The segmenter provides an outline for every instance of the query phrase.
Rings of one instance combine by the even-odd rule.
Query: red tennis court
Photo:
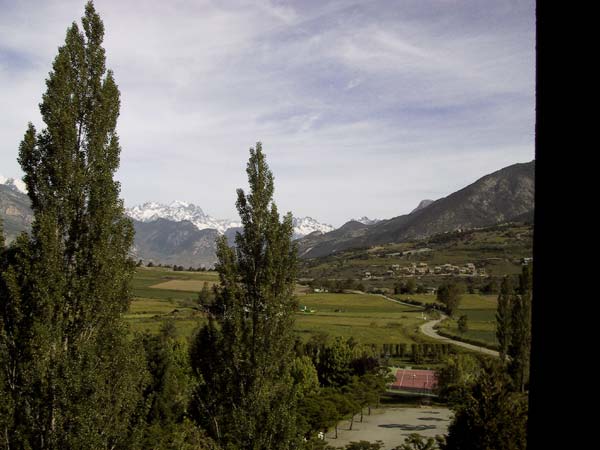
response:
[[[437,385],[437,379],[435,371],[429,370],[398,369],[396,373],[396,379],[389,388],[396,390],[419,391],[425,391],[430,392],[434,390]]]

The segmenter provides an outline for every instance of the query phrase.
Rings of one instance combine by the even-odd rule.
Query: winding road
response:
[[[435,328],[440,322],[448,317],[448,316],[440,312],[441,316],[440,318],[426,322],[420,326],[420,332],[429,337],[435,339],[449,343],[466,348],[470,350],[493,356],[499,357],[499,352],[479,346],[452,339],[439,335]],[[390,301],[404,305],[422,309],[426,309],[424,307],[403,302],[386,296],[381,294],[376,294]]]

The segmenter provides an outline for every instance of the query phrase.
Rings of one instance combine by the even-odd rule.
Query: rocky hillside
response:
[[[29,230],[33,219],[33,214],[30,207],[30,202],[28,196],[11,184],[0,184],[0,216],[3,220],[4,232],[8,242],[14,240],[17,235],[24,231]]]
[[[336,233],[348,224],[336,231],[318,236],[308,236],[299,241],[300,256],[307,258],[323,256],[347,249],[368,247],[389,243],[395,243],[424,238],[434,234],[463,229],[482,227],[514,220],[527,220],[533,215],[534,203],[534,179],[535,161],[527,163],[515,164],[483,177],[472,184],[448,196],[428,204],[422,204],[409,214],[382,221],[348,233]]]
[[[182,265],[186,267],[198,267],[202,266],[209,267],[213,266],[216,261],[216,250],[215,241],[220,234],[216,229],[207,229],[199,230],[191,221],[173,221],[160,218],[154,221],[144,222],[134,220],[135,238],[133,252],[134,256],[147,262],[151,261],[155,263]]]

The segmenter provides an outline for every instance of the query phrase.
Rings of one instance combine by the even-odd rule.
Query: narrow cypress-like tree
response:
[[[523,266],[522,272],[519,277],[519,286],[512,301],[511,316],[511,340],[508,352],[510,358],[508,369],[517,390],[524,392],[529,379],[531,343],[531,313],[532,291],[532,276],[531,265]]]
[[[512,288],[509,277],[504,277],[502,281],[497,303],[496,320],[496,335],[499,345],[499,353],[501,361],[506,361],[507,356],[510,343],[511,331],[511,310]]]
[[[119,93],[111,72],[105,69],[105,53],[102,47],[105,26],[89,1],[82,19],[83,31],[74,22],[67,30],[65,44],[59,48],[40,106],[41,115],[46,127],[39,133],[30,123],[19,149],[19,158],[34,215],[30,237],[21,234],[4,259],[0,284],[0,364],[4,381],[1,396],[9,405],[0,435],[0,441],[9,448],[63,449],[68,448],[134,448],[132,432],[135,426],[132,416],[140,398],[144,376],[142,354],[126,340],[126,330],[120,316],[126,309],[130,300],[129,283],[135,264],[127,257],[133,238],[133,226],[124,214],[119,184],[112,178],[119,165],[120,147],[116,127],[120,104]]]
[[[251,149],[247,170],[250,191],[248,195],[238,188],[237,208],[243,224],[243,233],[237,233],[235,250],[229,247],[224,237],[218,241],[216,269],[219,273],[220,280],[207,325],[200,329],[193,343],[190,354],[193,368],[200,381],[193,398],[192,407],[196,418],[224,448],[247,449],[288,449],[295,445],[297,438],[295,427],[295,397],[290,370],[293,357],[293,313],[297,306],[293,294],[296,265],[297,251],[292,241],[292,216],[288,213],[280,223],[278,210],[273,202],[274,182],[259,142],[255,149]]]

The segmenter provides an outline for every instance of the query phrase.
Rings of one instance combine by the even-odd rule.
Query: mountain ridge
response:
[[[411,213],[381,220],[364,218],[350,220],[337,229],[327,224],[322,224],[310,217],[294,218],[294,238],[298,244],[299,255],[304,258],[323,256],[347,249],[366,247],[423,238],[437,233],[484,226],[507,221],[533,221],[535,160],[528,163],[518,163],[484,176],[464,188],[435,201],[423,200]],[[137,258],[159,263],[193,266],[203,265],[209,268],[216,260],[215,238],[223,234],[233,246],[236,232],[241,231],[241,223],[225,219],[216,219],[205,213],[200,207],[188,202],[176,201],[168,205],[150,202],[126,210],[133,221],[136,232],[133,253]],[[5,181],[0,184],[0,213],[4,220],[4,227],[8,242],[19,233],[28,230],[33,220],[28,198],[18,187],[13,179],[1,178]],[[194,220],[204,228],[199,229]]]
[[[397,243],[414,239],[421,239],[437,233],[490,225],[510,220],[514,218],[525,218],[533,216],[534,200],[534,182],[535,160],[528,163],[519,163],[506,167],[480,178],[466,187],[433,202],[408,214],[381,221],[359,232],[345,233],[333,232],[318,236],[298,240],[300,256],[306,258],[325,256],[345,249],[367,247],[389,243]]]

